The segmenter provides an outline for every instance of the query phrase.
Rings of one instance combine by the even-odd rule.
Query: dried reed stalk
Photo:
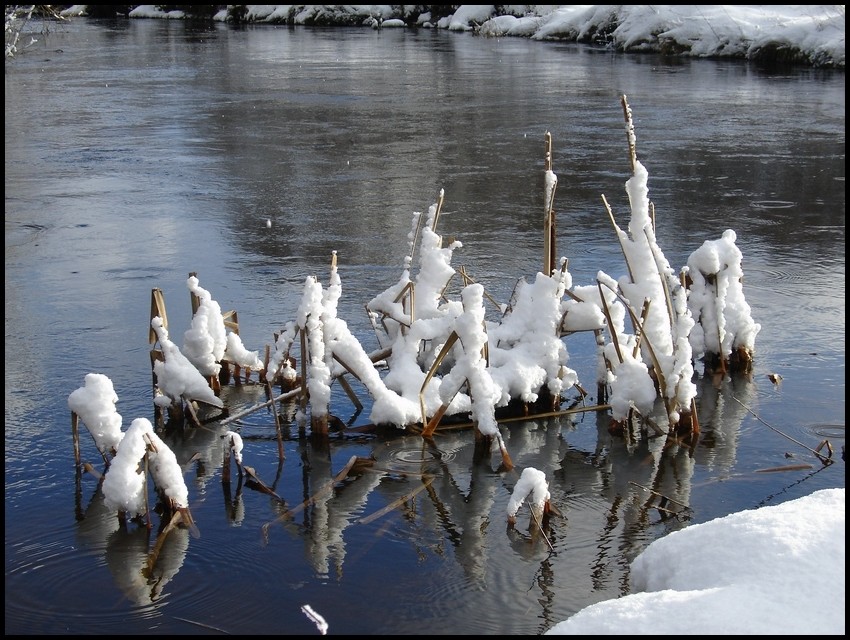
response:
[[[444,191],[442,188],[439,193],[438,200],[436,204],[437,205],[432,226],[432,231],[436,232],[436,230],[443,205],[444,201]]]
[[[463,286],[466,286],[470,284],[477,283],[475,279],[467,274],[465,266],[461,265],[459,268],[458,272],[463,282]],[[484,297],[492,303],[500,313],[502,309],[501,305],[485,290],[483,292]]]
[[[153,288],[151,294],[150,320],[156,317],[161,317],[163,328],[167,329],[168,323],[164,297],[162,290],[158,288]],[[159,338],[149,321],[149,344],[155,344]]]
[[[635,280],[634,276],[623,241],[623,237],[624,233],[617,224],[614,218],[612,210],[608,203],[604,193],[601,197],[609,217],[609,219],[614,229],[619,241],[623,255],[629,274],[630,282],[634,283]]]
[[[690,411],[691,431],[692,434],[699,434],[701,430],[698,416],[695,398],[692,398],[691,401]]]
[[[308,352],[306,330],[306,326],[300,331],[301,361],[301,390],[302,392],[299,398],[301,410],[306,413],[307,404],[309,397],[307,386],[307,370]]]
[[[659,386],[661,398],[664,404],[669,419],[672,414],[672,408],[667,393],[667,382],[663,370],[660,365],[654,348],[648,337],[643,331],[641,322],[637,317],[627,300],[619,292],[614,290],[610,286],[605,285],[620,299],[629,315],[635,328],[636,334],[640,332],[644,343],[650,356]],[[644,302],[644,309],[646,310],[651,301],[647,298]],[[600,287],[603,283],[599,282]],[[675,426],[671,424],[668,426]]]
[[[194,427],[199,428],[202,426],[199,418],[196,411],[194,403],[191,399],[188,399],[181,395],[180,400],[183,407],[188,410],[189,417]]]
[[[500,433],[496,435],[502,457],[504,469],[507,471],[514,469],[514,464],[508,452],[505,444],[503,439]]]
[[[194,292],[190,291],[191,312],[193,318],[196,313],[200,305],[200,298]],[[193,277],[197,278],[197,272],[189,272],[189,278]]]
[[[358,412],[363,410],[363,406],[359,399],[348,382],[343,376],[339,376],[337,379],[342,387],[346,394],[355,406],[355,407]],[[356,379],[361,380],[356,374],[352,374]],[[333,358],[338,360],[335,354]]]
[[[531,519],[536,526],[536,530],[543,538],[550,550],[550,551],[554,552],[555,550],[553,545],[549,538],[546,534],[543,527],[541,520],[536,512],[535,508],[529,505],[529,509],[531,514]],[[544,507],[544,508],[545,509],[548,505],[548,501]]]
[[[816,456],[821,463],[825,465],[831,464],[834,462],[831,458],[832,452],[832,446],[827,447],[830,453],[830,457],[823,456],[820,452],[820,449],[823,448],[825,441],[821,443],[817,449],[812,449],[795,439],[791,437],[769,424],[754,412],[736,397],[732,396],[730,397],[737,402],[760,422],[772,430],[798,445],[804,448]]]
[[[153,575],[153,571],[166,539],[171,532],[182,524],[189,529],[191,535],[196,538],[200,535],[189,510],[188,507],[176,509],[166,526],[157,538],[153,549],[146,559],[145,565],[142,570],[142,575],[147,579],[151,579]]]
[[[144,435],[147,444],[145,453],[143,457],[144,463],[144,484],[143,489],[146,525],[148,530],[152,530],[152,524],[149,505],[148,492],[149,463],[148,448],[152,448],[155,452],[156,449],[152,442]]]
[[[649,315],[650,303],[650,299],[645,299],[642,309],[641,315],[638,326],[634,326],[635,332],[635,344],[633,352],[633,358],[637,359],[640,349],[642,337],[644,333],[642,329]]]
[[[653,256],[662,286],[671,329],[674,324],[674,317],[672,299],[666,274],[662,270],[661,257],[657,251],[657,245],[650,241],[648,229],[644,228],[644,233]],[[654,228],[654,220],[653,225]]]
[[[270,487],[263,482],[257,475],[253,467],[243,466],[244,472],[260,489],[264,493],[273,497],[281,503],[285,503],[285,501]]]
[[[96,480],[98,480],[98,484],[103,478],[103,475],[98,472],[90,463],[86,462],[82,466],[83,471],[90,474],[95,477]]]
[[[419,398],[423,429],[422,436],[428,438],[432,436],[437,425],[447,409],[452,399],[457,393],[459,389],[452,394],[452,398],[445,402],[430,420],[427,419],[424,397],[424,391],[436,372],[443,360],[459,338],[458,334],[454,331],[452,331],[425,377],[419,392]]]
[[[77,413],[73,411],[71,413],[71,421],[73,442],[75,465],[75,467],[79,469],[81,462],[78,425],[79,419]]]
[[[620,343],[610,313],[607,301],[603,293],[602,288],[603,285],[601,281],[597,280],[597,285],[599,292],[602,305],[602,310],[605,317],[607,325],[612,337],[612,343],[614,346],[618,359],[620,363],[624,362],[624,358],[620,347]]]
[[[223,426],[242,418],[258,410],[271,405],[277,402],[287,401],[302,395],[304,391],[303,387],[299,387],[279,395],[259,404],[253,406],[236,414],[232,414],[222,419],[219,424]]]
[[[606,411],[611,409],[611,404],[599,404],[588,407],[574,408],[560,410],[556,410],[537,413],[519,416],[514,416],[503,418],[499,418],[495,421],[499,424],[503,424],[520,421],[528,421],[552,417],[557,417],[579,413],[595,411]],[[469,422],[446,424],[437,426],[436,430],[443,431],[453,431],[462,429],[466,429],[476,426],[475,422],[469,421]],[[407,427],[412,430],[412,425]]]
[[[226,328],[231,330],[234,333],[238,335],[239,333],[239,327],[238,314],[236,310],[230,310],[222,313],[223,320]]]
[[[658,492],[650,488],[640,484],[633,481],[629,481],[629,484],[633,485],[642,489],[652,494],[665,500],[665,501],[673,503],[681,507],[686,510],[693,510],[689,506],[685,504]]]
[[[807,470],[814,467],[810,464],[795,464],[793,465],[789,465],[777,467],[758,469],[757,468],[756,473],[767,473],[787,471]]]
[[[626,130],[628,145],[630,166],[632,174],[634,174],[636,166],[636,143],[631,109],[627,101],[627,97],[624,93],[621,97],[621,103],[624,115],[624,119],[626,124]]]
[[[408,281],[393,301],[395,303],[402,301],[403,310],[409,312],[410,322],[412,324],[414,320],[415,292],[415,288],[413,282],[409,282]],[[394,319],[398,322],[401,327],[410,327],[398,318]],[[406,297],[407,305],[404,303]],[[410,308],[406,308],[408,304]]]
[[[550,192],[544,194],[544,248],[543,273],[551,277],[556,260],[556,242],[554,208],[554,202],[555,192],[557,188],[557,180],[552,185]],[[552,138],[551,133],[547,131],[545,134],[546,148],[545,155],[545,171],[547,174],[553,170],[552,145]]]
[[[79,417],[76,413],[72,412],[72,431],[74,438],[75,461],[78,467],[80,463],[80,450],[78,428],[77,424],[79,420]],[[108,467],[110,463],[110,458],[106,452],[102,452],[98,449],[101,456],[106,467]],[[89,431],[93,441],[97,444],[93,434]],[[112,447],[111,455],[115,455],[115,449]]]

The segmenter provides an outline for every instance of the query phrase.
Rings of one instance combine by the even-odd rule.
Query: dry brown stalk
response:
[[[428,438],[432,437],[435,430],[440,426],[440,422],[448,408],[448,403],[443,403],[434,414],[427,422],[423,422],[423,427],[421,434],[423,438]]]
[[[357,412],[362,411],[363,406],[359,399],[348,382],[342,375],[337,378],[342,387],[346,394],[355,406]]]
[[[190,291],[191,310],[193,318],[196,313],[200,305],[200,298],[194,292]],[[188,277],[197,277],[197,272],[190,272]]]
[[[144,484],[143,489],[145,512],[146,525],[148,530],[152,529],[152,524],[149,505],[148,494],[149,461],[148,451],[146,451],[143,457],[144,461]],[[149,446],[153,446],[148,438],[144,438],[147,440]]]
[[[691,399],[690,415],[691,425],[691,434],[699,434],[701,430],[698,415],[695,398]]]
[[[436,231],[437,226],[439,218],[441,213],[444,200],[444,192],[441,188],[438,198],[437,205],[432,226],[432,231]]]
[[[181,396],[180,401],[182,405],[187,411],[189,415],[192,425],[198,428],[202,426],[199,418],[196,411],[195,406],[193,401]]]
[[[508,452],[504,441],[499,434],[498,437],[499,446],[502,457],[503,462],[503,466],[506,471],[510,471],[514,468],[514,464]]]
[[[814,467],[809,464],[796,464],[792,465],[789,465],[777,467],[765,468],[756,470],[757,473],[767,473],[788,471],[792,471],[812,469]]]
[[[636,167],[636,149],[635,142],[634,127],[631,110],[624,93],[621,97],[621,103],[623,110],[626,127],[629,155],[630,167],[633,175]]]
[[[157,316],[162,319],[162,326],[167,329],[168,325],[166,310],[163,292],[158,288],[153,288],[151,294],[150,320]],[[153,326],[149,324],[149,344],[155,344],[158,339]]]
[[[827,448],[829,456],[827,457],[832,458],[834,452],[831,443],[827,440],[823,440],[818,446],[815,450],[816,452],[820,452],[821,449],[825,447]]]
[[[639,352],[643,333],[642,329],[648,317],[650,305],[650,301],[645,298],[638,326],[635,326],[635,346],[633,352],[633,358],[637,359]]]
[[[419,233],[420,233],[422,225],[423,225],[425,216],[421,214],[419,214],[416,221],[416,226],[413,233],[414,233],[413,238],[410,244],[411,248],[411,254],[410,256],[411,264],[413,264],[413,260],[418,242]]]
[[[153,549],[146,559],[146,563],[142,570],[142,574],[146,579],[150,579],[153,574],[153,570],[157,561],[165,540],[169,533],[175,529],[183,517],[181,512],[177,511],[172,516],[165,528],[157,538]]]
[[[554,202],[555,192],[557,188],[557,180],[553,184],[549,193],[544,194],[545,209],[544,212],[544,250],[543,273],[550,277],[554,268],[556,249],[555,223],[554,210]],[[545,164],[545,170],[547,173],[553,170],[552,151],[552,140],[551,133],[547,131],[545,135],[546,141]]]
[[[83,463],[82,467],[85,472],[93,475],[99,483],[103,476],[96,470],[94,468],[90,463],[86,462],[87,463]]]
[[[242,418],[258,410],[271,405],[277,402],[281,402],[290,400],[299,396],[303,393],[303,387],[299,387],[272,398],[266,401],[253,406],[236,414],[230,415],[222,419],[218,424],[225,425]]]
[[[607,404],[600,404],[593,406],[543,412],[519,416],[500,418],[495,421],[499,424],[503,424],[520,421],[528,421],[552,417],[557,417],[579,413],[594,411],[606,411],[611,409],[611,405]],[[470,421],[466,422],[438,425],[436,430],[443,431],[451,431],[470,428],[476,426],[475,422]],[[415,430],[413,425],[407,427],[408,429]]]
[[[597,280],[597,284],[600,296],[600,300],[602,304],[602,310],[606,320],[606,322],[612,337],[612,344],[613,344],[620,363],[624,362],[624,358],[621,351],[619,340],[617,336],[613,321],[611,317],[607,301],[603,293],[601,281]]]
[[[833,464],[833,459],[823,456],[820,452],[824,445],[824,443],[820,444],[817,450],[813,450],[797,440],[791,437],[769,424],[754,412],[735,396],[730,396],[737,402],[760,422],[772,430],[793,442],[799,445],[815,455],[823,465]],[[829,446],[830,456],[832,453],[832,447]]]
[[[307,363],[308,359],[307,336],[307,329],[305,325],[300,332],[301,362],[301,390],[302,392],[299,398],[302,411],[306,413],[307,404],[309,397],[309,393],[307,387]]]
[[[332,358],[338,363],[351,375],[358,380],[362,382],[361,378],[353,368],[345,361],[339,357],[337,353],[333,353]],[[337,375],[337,379],[342,379],[342,375],[338,376]]]
[[[238,314],[236,310],[232,310],[221,313],[223,318],[225,327],[230,330],[234,333],[238,335],[239,333],[239,329]]]
[[[71,412],[72,430],[75,465],[78,469],[81,463],[81,459],[79,439],[78,422],[79,421],[77,413],[73,411]]]
[[[405,284],[405,285],[396,297],[393,302],[396,303],[403,300],[406,296],[409,303],[409,310],[411,325],[414,319],[414,285],[412,281]],[[401,319],[395,318],[401,327],[408,326]]]
[[[283,504],[284,500],[272,489],[261,480],[257,475],[253,467],[243,466],[245,474],[259,487],[261,491],[273,497]]]
[[[685,504],[658,492],[650,488],[640,484],[633,481],[629,481],[629,484],[636,486],[658,497],[662,498],[666,501],[671,502],[687,510],[692,510],[689,506]]]
[[[648,230],[644,227],[644,232],[649,246],[652,253],[663,289],[668,316],[671,327],[674,325],[674,316],[672,303],[672,299],[666,274],[663,272],[661,264],[661,256],[658,255],[657,249],[657,245],[650,240]]]
[[[665,407],[669,419],[672,414],[672,408],[667,393],[667,384],[665,376],[659,362],[654,348],[651,342],[642,329],[642,326],[631,307],[619,292],[607,287],[620,299],[629,315],[635,328],[636,334],[639,332],[650,356],[659,386],[660,395]],[[646,299],[644,305],[646,310],[652,300]]]
[[[465,266],[461,265],[458,271],[463,281],[463,285],[466,286],[470,284],[477,283],[475,279],[467,274]],[[485,289],[483,293],[484,297],[488,300],[495,306],[497,310],[501,311],[501,306]]]
[[[623,255],[629,274],[630,282],[635,282],[633,273],[623,241],[623,232],[617,224],[614,218],[612,210],[608,203],[604,193],[601,197],[609,217],[609,219],[614,229],[619,241]]]
[[[181,525],[189,529],[191,535],[195,538],[200,537],[200,533],[187,506],[174,510],[170,519],[164,530],[158,535],[154,548],[148,556],[144,567],[142,570],[143,577],[150,579],[152,577],[154,568],[168,534]]]
[[[427,418],[424,397],[424,391],[445,357],[459,338],[458,334],[454,331],[452,331],[425,377],[421,386],[419,394],[420,407],[422,418],[422,423],[424,427],[423,433],[423,437],[431,437],[440,419],[445,412],[452,399],[450,399],[443,404],[435,415],[429,422]]]

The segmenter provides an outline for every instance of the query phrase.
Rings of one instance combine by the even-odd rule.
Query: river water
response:
[[[307,604],[327,621],[329,634],[539,634],[589,604],[629,593],[628,562],[654,539],[677,529],[745,509],[781,503],[823,488],[844,487],[845,363],[845,77],[843,71],[759,68],[744,62],[675,59],[520,39],[492,39],[441,31],[203,26],[165,20],[77,21],[59,26],[5,67],[5,430],[6,634],[319,634],[301,607]],[[628,158],[620,95],[633,107],[638,157],[647,168],[660,245],[675,269],[701,244],[733,228],[744,256],[745,294],[760,329],[752,375],[715,378],[698,374],[700,438],[694,449],[665,446],[664,439],[612,437],[604,413],[521,421],[501,427],[517,470],[531,466],[546,472],[553,503],[564,515],[552,521],[546,541],[532,534],[527,512],[510,529],[504,511],[518,476],[474,455],[472,432],[441,433],[429,447],[413,433],[378,436],[355,431],[368,422],[369,398],[362,413],[337,389],[331,409],[349,427],[318,447],[290,425],[280,455],[271,412],[261,410],[225,427],[214,422],[169,437],[183,467],[199,538],[181,529],[168,536],[151,573],[144,572],[157,532],[119,522],[104,506],[95,474],[76,474],[68,397],[92,371],[112,379],[126,427],[135,417],[153,417],[148,326],[152,288],[164,292],[172,338],[178,343],[192,316],[185,278],[193,271],[224,309],[237,309],[244,345],[261,352],[295,314],[307,275],[325,281],[336,250],[343,289],[338,313],[368,350],[376,345],[362,305],[399,279],[414,212],[425,211],[445,191],[440,232],[463,242],[454,259],[498,300],[506,301],[519,277],[532,277],[541,266],[545,133],[552,135],[559,254],[568,257],[574,284],[591,284],[600,269],[618,278],[626,269],[601,197],[605,195],[622,227],[627,221]],[[246,461],[275,496],[248,482],[223,483],[221,433],[235,427],[244,437]],[[572,367],[593,387],[593,340],[566,337]],[[265,399],[262,386],[240,385],[221,391],[230,407],[249,407]],[[375,457],[374,467],[324,490],[352,456]],[[837,463],[824,466],[809,452],[827,439]],[[104,470],[92,441],[82,438],[83,459]],[[650,488],[674,500],[661,510]],[[804,467],[770,474],[759,470],[792,464]]]

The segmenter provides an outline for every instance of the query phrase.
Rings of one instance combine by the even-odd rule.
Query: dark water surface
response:
[[[653,55],[623,55],[575,45],[432,31],[253,27],[196,28],[179,21],[137,20],[108,23],[74,20],[5,66],[5,627],[7,634],[319,634],[300,607],[309,605],[329,622],[329,634],[538,634],[590,604],[629,593],[628,562],[664,533],[743,509],[782,502],[845,484],[845,77],[843,72],[800,68],[768,71],[742,62],[667,59]],[[517,470],[500,471],[498,459],[475,461],[470,430],[438,435],[432,446],[401,430],[395,438],[340,432],[324,450],[302,437],[292,421],[280,462],[271,412],[258,411],[230,425],[244,436],[246,461],[281,500],[241,483],[222,483],[222,426],[215,423],[168,438],[184,467],[199,538],[182,529],[169,535],[151,577],[142,573],[156,537],[106,511],[93,474],[76,478],[67,396],[93,371],[112,378],[126,428],[135,417],[153,418],[148,330],[151,289],[163,289],[172,338],[180,344],[191,314],[186,278],[193,271],[224,309],[238,309],[242,342],[260,352],[296,313],[306,275],[327,281],[331,252],[337,250],[343,290],[339,313],[367,349],[377,346],[362,305],[399,279],[414,211],[424,211],[446,190],[439,232],[463,242],[453,261],[505,302],[519,276],[532,277],[541,265],[545,132],[553,138],[559,254],[568,257],[574,284],[592,284],[599,270],[618,278],[626,269],[600,196],[606,195],[621,226],[629,219],[624,183],[630,175],[619,95],[626,94],[633,109],[639,159],[647,166],[660,246],[675,269],[701,244],[732,228],[744,255],[745,293],[760,330],[753,376],[698,380],[701,438],[693,451],[641,436],[632,442],[609,435],[606,415],[590,414],[505,424],[502,431]],[[511,531],[504,512],[520,470],[531,466],[546,472],[553,501],[567,519],[552,521],[549,546],[529,533],[527,511]],[[595,392],[592,339],[566,337],[571,366]],[[368,423],[369,399],[360,415],[335,386],[332,412],[354,428]],[[320,493],[352,456],[376,457],[374,468]],[[266,399],[260,385],[224,388],[227,405],[238,409]],[[823,467],[808,451],[764,423],[812,449],[828,438],[838,463]],[[689,507],[667,518],[647,487]],[[83,458],[103,470],[94,444],[83,438]],[[757,470],[793,463],[811,468],[772,474]]]

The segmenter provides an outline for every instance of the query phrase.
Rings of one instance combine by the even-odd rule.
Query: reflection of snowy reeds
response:
[[[124,433],[120,430],[122,419],[115,409],[118,398],[109,379],[102,374],[89,373],[84,385],[70,394],[68,401],[72,416],[78,495],[81,491],[80,474],[84,470],[98,479],[97,504],[116,516],[117,528],[110,530],[110,538],[127,531],[127,520],[134,520],[140,524],[140,531],[144,532],[144,550],[126,571],[109,563],[118,583],[131,599],[144,604],[156,600],[163,587],[180,568],[188,541],[182,543],[178,561],[172,566],[173,554],[166,554],[167,540],[183,537],[187,533],[198,534],[188,503],[188,491],[183,476],[183,471],[173,451],[155,432],[152,423],[146,418],[136,418]],[[105,471],[101,475],[88,463],[81,463],[77,426],[80,418],[88,429],[105,461]],[[153,527],[149,497],[149,475],[157,492],[163,524],[152,549],[147,548],[149,533]],[[121,559],[120,566],[126,565],[128,556],[123,553],[116,557]],[[88,515],[78,508],[78,518],[84,520]]]

